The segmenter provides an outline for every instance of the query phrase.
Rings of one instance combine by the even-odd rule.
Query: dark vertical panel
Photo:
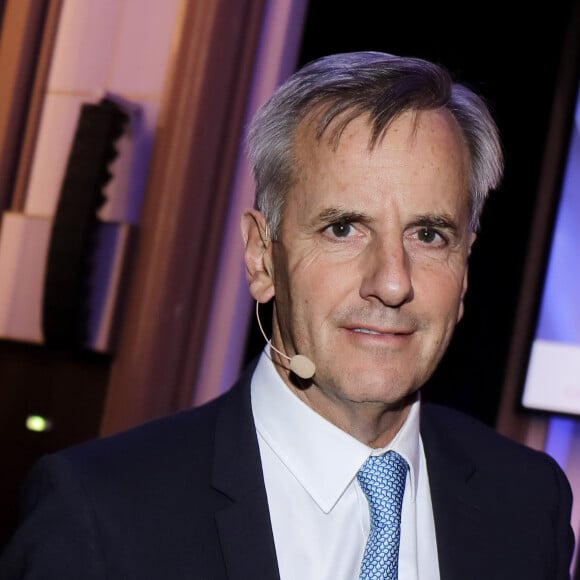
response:
[[[574,118],[580,78],[580,2],[575,2],[564,39],[563,50],[555,88],[538,189],[528,246],[523,272],[521,290],[515,316],[515,322],[497,426],[499,431],[513,438],[522,439],[527,428],[527,418],[532,414],[522,412],[521,400],[533,342],[539,318],[553,239],[565,175],[567,168],[569,150],[575,122]],[[538,413],[546,418],[548,413]]]

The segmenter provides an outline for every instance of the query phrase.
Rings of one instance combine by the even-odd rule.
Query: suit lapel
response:
[[[479,580],[487,566],[478,562],[483,556],[490,553],[486,546],[488,536],[483,531],[485,516],[476,485],[473,485],[477,470],[476,466],[452,436],[454,426],[449,424],[449,417],[440,420],[430,405],[426,404],[422,407],[421,430],[427,463],[436,532],[441,580]]]
[[[231,499],[230,505],[216,514],[216,520],[229,580],[246,580],[251,577],[263,580],[279,580],[279,575],[256,432],[251,411],[250,386],[252,367],[243,376],[226,398],[217,423],[212,482],[216,489]]]

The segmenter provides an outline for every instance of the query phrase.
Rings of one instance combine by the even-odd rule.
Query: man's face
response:
[[[395,405],[418,388],[429,378],[447,347],[463,309],[462,302],[467,283],[467,259],[474,236],[470,231],[468,193],[469,157],[459,130],[447,112],[423,112],[416,118],[406,113],[392,124],[383,140],[370,152],[368,145],[369,129],[365,117],[349,123],[334,150],[325,136],[320,142],[313,137],[312,125],[303,124],[294,147],[299,169],[299,179],[287,197],[279,239],[272,244],[271,269],[275,299],[273,341],[276,347],[290,356],[299,353],[307,356],[317,365],[312,385],[299,393],[314,409],[340,425],[340,416],[350,405],[365,402]]]

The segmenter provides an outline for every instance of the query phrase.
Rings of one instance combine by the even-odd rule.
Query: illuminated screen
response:
[[[575,113],[560,197],[551,244],[538,321],[536,327],[522,395],[522,404],[525,408],[559,413],[580,415],[580,92],[577,92]]]

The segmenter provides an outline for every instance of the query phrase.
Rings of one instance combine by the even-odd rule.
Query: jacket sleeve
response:
[[[94,506],[90,504],[80,482],[68,461],[62,456],[54,455],[43,458],[32,468],[23,487],[18,527],[0,556],[0,580],[100,580],[109,577],[104,567]]]

